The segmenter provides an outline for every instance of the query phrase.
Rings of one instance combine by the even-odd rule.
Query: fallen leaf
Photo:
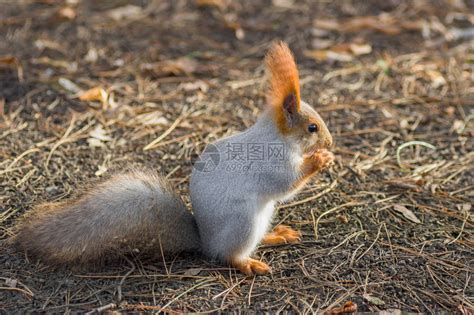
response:
[[[340,24],[337,20],[333,19],[315,19],[313,23],[313,24],[316,28],[330,30],[338,30],[340,26]]]
[[[184,74],[189,75],[195,72],[198,66],[198,62],[193,59],[186,57],[182,57],[177,59],[172,60],[168,60],[156,63],[150,64],[146,64],[142,67],[146,70],[151,70],[154,74],[158,76],[176,75],[182,75]]]
[[[379,306],[385,305],[385,302],[379,298],[368,294],[364,294],[363,297],[365,299],[371,304]]]
[[[447,83],[445,79],[442,74],[438,71],[434,70],[426,70],[426,73],[429,79],[431,80],[431,84],[433,88],[437,88],[446,84]]]
[[[199,275],[199,274],[202,270],[202,268],[189,268],[191,269],[187,269],[183,274],[183,275],[188,276],[195,276]]]
[[[296,7],[294,1],[295,0],[272,0],[272,4],[277,7],[288,9],[292,9]]]
[[[5,280],[5,284],[9,287],[12,288],[16,288],[18,283],[18,280],[10,278],[6,278]]]
[[[164,117],[162,112],[158,111],[154,111],[154,112],[145,113],[137,115],[130,120],[127,124],[127,125],[131,126],[138,125],[152,126],[153,125],[163,125],[165,126],[169,124],[169,120]]]
[[[102,125],[98,124],[89,134],[90,136],[91,137],[87,139],[88,144],[92,147],[105,147],[105,142],[112,140],[112,137],[109,136],[107,131],[103,129]]]
[[[451,117],[452,116],[453,116],[456,111],[456,108],[453,106],[448,106],[450,107],[446,107],[444,110],[447,115]]]
[[[334,41],[330,39],[325,39],[317,38],[312,41],[312,47],[317,50],[327,49],[328,48],[334,45]]]
[[[7,64],[5,65],[10,65],[18,63],[18,59],[16,57],[9,55],[5,56],[0,56],[0,63]]]
[[[421,223],[421,221],[417,218],[413,212],[402,205],[397,204],[393,206],[394,210],[398,211],[399,212],[406,218],[411,221],[415,223]]]
[[[127,144],[127,140],[123,138],[121,138],[117,141],[116,146],[121,147],[119,146],[123,146]]]
[[[351,54],[342,52],[336,52],[328,49],[326,50],[314,50],[308,51],[308,50],[304,52],[304,55],[320,61],[333,60],[335,61],[348,62],[353,60],[353,56]]]
[[[94,48],[90,48],[84,58],[85,61],[93,63],[97,61],[99,56],[98,51]]]
[[[358,44],[352,43],[354,44],[350,44],[350,49],[353,54],[357,56],[360,55],[370,54],[372,52],[372,48],[371,45],[367,44]]]
[[[329,35],[330,34],[328,30],[315,27],[311,29],[311,32],[312,36],[322,38],[320,37],[325,37]]]
[[[59,43],[58,42],[47,39],[37,39],[34,43],[35,47],[39,49],[40,50],[49,49],[58,51],[62,53],[65,53],[64,47]]]
[[[81,90],[75,83],[70,80],[66,78],[60,77],[62,78],[59,78],[58,82],[60,86],[69,91],[76,93],[80,92]]]
[[[107,107],[108,95],[106,91],[101,87],[95,87],[85,91],[79,93],[79,99],[83,101],[99,101],[101,102],[104,109]]]
[[[197,80],[199,81],[184,83],[179,86],[185,91],[189,91],[200,90],[205,93],[206,92],[208,91],[209,87],[209,85],[205,82],[201,80]]]
[[[330,60],[334,60],[344,62],[348,62],[353,60],[355,55],[356,56],[372,53],[372,49],[371,45],[367,44],[351,43],[343,43],[339,44],[333,45],[331,47],[327,47],[327,49],[322,49],[308,50],[303,53],[307,56],[320,61]],[[319,39],[318,42],[322,42]]]
[[[70,7],[66,6],[59,9],[56,14],[59,19],[66,20],[74,20],[76,17],[76,13],[74,9]]]
[[[19,81],[22,82],[24,77],[23,76],[23,69],[20,62],[16,57],[9,55],[5,56],[0,56],[0,64],[3,64],[7,66],[15,66],[16,68]]]
[[[104,148],[106,147],[104,143],[98,139],[92,138],[88,138],[87,141],[90,147],[99,147]]]
[[[357,32],[364,29],[370,29],[378,31],[384,33],[388,35],[396,35],[401,32],[401,28],[395,24],[394,20],[390,16],[386,15],[382,15],[378,16],[374,16],[356,17],[348,20],[341,24],[341,28],[346,32]]]
[[[351,301],[347,301],[343,306],[332,308],[334,309],[329,310],[324,312],[324,315],[336,315],[349,314],[356,313],[357,311],[357,304]]]
[[[66,60],[62,60],[52,59],[48,57],[43,57],[39,58],[35,58],[30,61],[34,64],[38,64],[50,66],[57,68],[63,68],[67,70],[68,72],[73,73],[77,71],[78,67],[77,63],[75,62],[71,62]]]
[[[138,6],[132,5],[126,5],[124,6],[112,9],[106,12],[106,15],[111,18],[117,21],[123,20],[126,19],[135,19],[141,17],[143,12],[142,8]]]
[[[198,7],[215,7],[221,9],[225,9],[227,5],[223,0],[197,0],[196,3]]]
[[[453,123],[453,124],[450,131],[454,131],[458,134],[462,134],[463,131],[465,126],[464,121],[460,120],[455,120]]]
[[[346,215],[342,214],[339,214],[335,217],[342,223],[347,224],[349,221],[348,217]]]

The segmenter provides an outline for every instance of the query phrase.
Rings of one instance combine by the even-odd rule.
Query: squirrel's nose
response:
[[[333,145],[333,140],[331,136],[326,140],[326,145],[328,149],[332,147]]]
[[[333,141],[332,136],[328,133],[324,138],[323,142],[323,146],[327,149],[331,148],[333,145]]]

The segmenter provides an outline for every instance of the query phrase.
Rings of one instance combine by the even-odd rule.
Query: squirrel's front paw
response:
[[[301,232],[294,230],[287,226],[283,225],[278,225],[273,231],[265,235],[262,241],[262,244],[269,245],[275,245],[300,242],[301,237]]]
[[[313,157],[312,157],[316,167],[320,170],[324,169],[331,165],[334,161],[335,157],[333,153],[327,150],[323,149],[319,150],[314,153]]]
[[[253,274],[262,275],[267,274],[271,272],[271,269],[266,263],[250,258],[247,259],[242,261],[233,261],[231,262],[232,266],[239,270],[248,276],[255,275]]]

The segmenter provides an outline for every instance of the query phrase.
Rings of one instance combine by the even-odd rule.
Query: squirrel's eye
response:
[[[315,124],[309,124],[308,127],[308,131],[311,133],[317,132],[318,130],[318,126]]]

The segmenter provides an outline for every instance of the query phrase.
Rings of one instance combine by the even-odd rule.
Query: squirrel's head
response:
[[[299,77],[298,70],[291,51],[285,43],[279,42],[271,47],[265,59],[269,77],[269,88],[267,94],[267,99],[273,113],[276,124],[280,133],[298,143],[305,154],[311,154],[320,149],[332,147],[332,137],[326,125],[320,116],[311,106],[300,99]]]

